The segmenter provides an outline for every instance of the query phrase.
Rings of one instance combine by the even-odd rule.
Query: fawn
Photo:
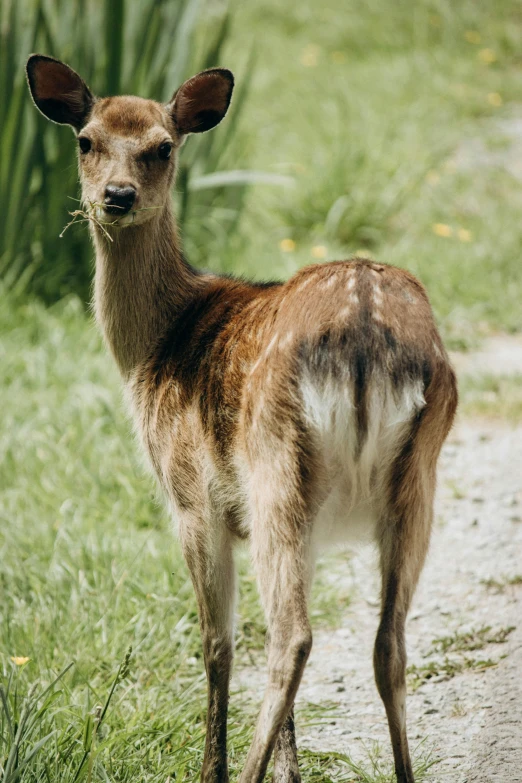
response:
[[[72,126],[78,139],[80,179],[96,254],[94,306],[97,319],[120,371],[140,438],[177,522],[180,541],[197,596],[208,689],[206,745],[201,780],[205,783],[228,782],[227,711],[232,660],[235,589],[233,550],[235,541],[248,538],[267,622],[268,682],[256,730],[240,779],[241,783],[262,782],[273,752],[275,783],[300,782],[292,707],[312,644],[307,602],[318,548],[333,539],[366,536],[379,547],[383,602],[374,651],[375,680],[386,709],[398,783],[414,781],[406,734],[405,619],[429,544],[438,454],[453,422],[457,401],[456,381],[422,285],[405,270],[361,259],[315,265],[302,269],[286,283],[255,284],[194,270],[181,251],[169,194],[176,170],[176,154],[187,134],[207,131],[217,125],[227,113],[234,82],[230,70],[210,68],[183,83],[168,104],[127,96],[97,98],[70,66],[37,53],[28,59],[27,78],[36,107],[51,121]]]

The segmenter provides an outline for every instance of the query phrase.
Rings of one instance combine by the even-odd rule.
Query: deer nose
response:
[[[137,193],[135,188],[129,185],[122,187],[110,184],[106,186],[104,202],[106,211],[115,215],[124,215],[130,211],[135,201]]]

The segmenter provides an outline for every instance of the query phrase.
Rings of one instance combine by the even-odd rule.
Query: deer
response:
[[[132,96],[95,97],[83,79],[65,63],[43,54],[32,54],[25,69],[35,107],[52,122],[71,126],[77,138],[81,191],[95,252],[94,313],[119,370],[137,433],[168,504],[196,594],[208,691],[205,745],[201,783],[228,783],[227,714],[233,657],[236,584],[233,553],[237,542],[247,541],[266,619],[268,680],[250,748],[239,778],[240,783],[261,783],[273,754],[275,783],[300,782],[293,707],[313,641],[308,606],[315,563],[323,547],[335,541],[367,540],[378,549],[381,584],[381,607],[373,654],[376,685],[386,712],[398,783],[414,783],[406,729],[405,621],[430,542],[438,455],[451,428],[457,405],[456,379],[422,284],[406,270],[360,257],[303,267],[286,282],[257,283],[195,270],[183,255],[170,196],[179,149],[189,134],[207,132],[226,116],[235,83],[231,71],[211,67],[184,82],[167,104]]]

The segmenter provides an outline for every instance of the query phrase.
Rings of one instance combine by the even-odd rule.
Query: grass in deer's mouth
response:
[[[90,221],[99,227],[107,238],[112,242],[113,240],[105,227],[107,225],[116,225],[118,218],[113,221],[101,221],[95,217],[92,211],[87,211],[80,209],[68,212],[72,218],[64,227],[62,231],[59,235],[59,238],[63,238],[65,233],[73,224],[80,223],[85,223]],[[89,210],[91,210],[97,207],[103,207],[103,205],[92,202],[89,205]]]
[[[85,209],[77,209],[68,213],[72,218],[64,227],[58,237],[62,239],[66,231],[74,224],[91,222],[97,226],[112,243],[113,239],[107,230],[105,226],[118,226],[120,217],[115,217],[113,221],[99,219],[95,213],[97,209],[101,209],[105,210],[105,204],[99,202],[89,201]],[[121,217],[125,217],[129,214],[133,215],[133,223],[134,217],[137,213],[161,208],[161,206],[153,206],[151,207],[144,207],[133,210],[130,213],[126,212]],[[69,196],[70,199],[80,202],[80,200]],[[112,205],[119,209],[124,208]]]

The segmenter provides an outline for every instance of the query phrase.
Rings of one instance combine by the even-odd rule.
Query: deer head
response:
[[[169,202],[169,191],[175,174],[177,153],[187,135],[206,131],[216,126],[226,114],[230,101],[234,83],[233,75],[228,69],[214,68],[201,72],[184,83],[167,104],[132,96],[97,98],[78,74],[67,65],[51,57],[34,53],[27,62],[27,76],[33,100],[42,114],[53,122],[70,125],[77,136],[79,167],[83,202],[99,223],[122,227],[144,223],[152,219]]]

